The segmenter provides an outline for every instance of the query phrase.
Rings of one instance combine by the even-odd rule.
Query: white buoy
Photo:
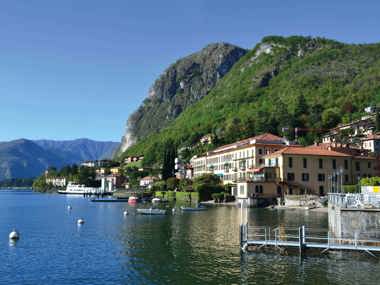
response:
[[[129,214],[127,210],[126,209],[123,213],[124,216],[127,216]]]
[[[71,210],[72,208],[71,204],[70,206],[69,204],[67,207],[68,210]]]
[[[80,225],[84,224],[85,223],[84,219],[81,219],[81,218],[77,220],[77,224]]]
[[[14,241],[19,239],[20,237],[20,235],[18,231],[14,229],[13,229],[9,235],[9,239]]]

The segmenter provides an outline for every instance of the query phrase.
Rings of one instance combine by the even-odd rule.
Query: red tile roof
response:
[[[309,146],[307,147],[287,147],[271,154],[270,154],[265,157],[273,157],[281,154],[300,155],[306,155],[325,156],[346,157],[350,157],[351,155],[344,153],[332,150],[329,150],[319,146]]]

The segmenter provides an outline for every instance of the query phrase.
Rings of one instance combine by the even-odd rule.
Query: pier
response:
[[[262,249],[268,249],[277,250],[283,252],[289,249],[298,250],[299,254],[302,255],[312,250],[315,252],[322,254],[332,251],[350,251],[366,253],[374,257],[380,254],[380,241],[378,228],[366,227],[360,231],[355,229],[350,229],[351,235],[342,235],[340,231],[337,236],[336,226],[325,229],[312,228],[302,225],[298,227],[274,226],[275,227],[251,225],[248,220],[248,209],[243,201],[241,205],[240,244],[242,252],[256,251]],[[335,205],[331,200],[336,196],[330,196],[330,206]],[[375,212],[378,219],[378,209],[370,209]],[[329,213],[329,218],[331,218],[332,213]],[[359,209],[355,209],[357,214]]]
[[[375,253],[380,254],[380,240],[372,239],[346,238],[334,238],[331,233],[326,230],[320,229],[307,228],[306,226],[294,227],[274,227],[276,228],[266,227],[250,226],[247,224],[240,225],[240,240],[242,252],[250,251],[253,249],[257,250],[263,248],[268,248],[277,249],[281,251],[285,249],[298,249],[300,255],[304,254],[310,249],[319,250],[320,254],[330,251],[359,251],[367,253],[372,256],[375,256]]]

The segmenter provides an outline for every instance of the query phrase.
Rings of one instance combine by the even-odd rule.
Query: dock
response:
[[[253,249],[269,248],[282,250],[285,249],[298,249],[300,255],[304,254],[310,249],[319,250],[321,254],[330,251],[355,251],[364,252],[372,256],[377,256],[374,254],[380,254],[380,240],[373,239],[369,240],[354,238],[337,238],[332,236],[331,233],[326,230],[309,228],[303,225],[299,227],[277,227],[273,228],[269,227],[251,226],[244,224],[240,226],[240,242],[242,252],[250,252],[252,247]]]

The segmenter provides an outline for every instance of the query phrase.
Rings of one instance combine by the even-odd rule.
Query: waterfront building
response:
[[[194,156],[190,161],[193,171],[193,176],[196,177],[200,176],[206,173],[211,173],[220,176],[224,184],[230,184],[232,188],[232,194],[236,196],[236,183],[240,181],[245,181],[251,172],[254,171],[264,164],[264,156],[277,151],[288,146],[294,147],[287,139],[268,133],[259,135],[219,147],[209,152],[202,156]]]
[[[252,192],[244,195],[249,197],[251,194],[272,193],[276,193],[278,196],[283,195],[301,194],[324,195],[328,192],[343,192],[343,185],[350,185],[357,184],[360,178],[375,176],[379,174],[379,169],[378,160],[374,157],[359,155],[358,157],[355,150],[349,149],[343,150],[338,148],[336,149],[322,145],[315,145],[306,147],[287,147],[266,156],[265,157],[265,165],[253,175],[262,179],[250,179],[245,186]]]

